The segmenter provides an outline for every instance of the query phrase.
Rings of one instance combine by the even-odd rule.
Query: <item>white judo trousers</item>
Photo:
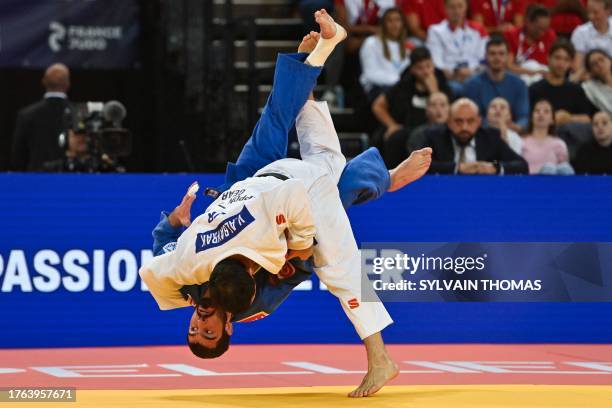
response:
[[[362,302],[362,298],[378,299],[371,285],[361,286],[361,258],[348,217],[342,205],[337,187],[338,182],[347,161],[341,151],[338,137],[326,102],[316,102],[309,99],[304,106],[297,118],[296,125],[302,160],[286,159],[276,161],[261,169],[257,173],[278,173],[303,181],[307,188],[316,229],[316,239],[317,243],[314,247],[314,269],[318,277],[339,300],[346,314],[354,326],[361,339],[381,331],[393,322],[382,302]]]

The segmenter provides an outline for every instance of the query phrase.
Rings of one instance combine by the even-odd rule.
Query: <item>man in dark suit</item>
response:
[[[426,133],[426,146],[433,148],[432,163],[428,173],[454,174],[528,174],[528,166],[525,160],[511,149],[501,138],[498,129],[482,128],[477,104],[466,98],[461,98],[452,104],[450,116],[447,125],[429,129]]]
[[[59,134],[65,130],[64,118],[71,108],[66,95],[70,85],[70,74],[68,68],[62,64],[52,64],[45,72],[42,82],[46,92],[42,100],[24,108],[18,114],[13,141],[11,160],[11,168],[16,171],[40,171],[44,162],[62,158],[64,154],[58,143]]]

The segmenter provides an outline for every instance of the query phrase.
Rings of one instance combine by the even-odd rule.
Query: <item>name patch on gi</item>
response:
[[[195,251],[196,253],[222,245],[229,241],[255,220],[248,210],[245,206],[239,213],[224,220],[213,230],[197,234]]]

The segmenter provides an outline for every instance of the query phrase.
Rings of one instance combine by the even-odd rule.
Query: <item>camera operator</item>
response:
[[[128,156],[131,152],[131,136],[129,131],[122,127],[121,123],[126,116],[126,109],[119,101],[110,101],[106,103],[94,102],[75,103],[72,110],[66,113],[64,120],[66,130],[59,136],[59,145],[65,152],[64,157],[58,160],[50,161],[43,164],[42,171],[51,172],[96,173],[125,173],[125,168],[119,164],[118,158]]]
[[[125,168],[114,162],[108,155],[104,154],[98,157],[92,153],[90,147],[93,142],[84,129],[70,130],[60,136],[60,146],[65,148],[65,154],[62,159],[45,162],[41,171],[47,172],[64,173],[125,173]]]

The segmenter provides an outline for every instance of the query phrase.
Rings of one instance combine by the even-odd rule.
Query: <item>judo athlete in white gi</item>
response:
[[[251,303],[255,292],[252,276],[260,266],[274,274],[278,273],[285,263],[287,254],[306,259],[312,254],[315,271],[333,294],[337,296],[366,346],[368,354],[368,371],[361,385],[349,395],[359,397],[373,394],[398,373],[398,369],[385,350],[380,331],[392,322],[382,303],[361,302],[360,258],[347,216],[342,206],[336,185],[345,166],[345,161],[326,105],[308,101],[297,118],[297,128],[302,160],[286,159],[274,162],[260,170],[255,176],[234,184],[231,189],[223,193],[179,238],[175,250],[155,258],[141,269],[140,273],[161,309],[185,306],[185,300],[178,290],[184,286],[198,284],[210,280],[211,299],[230,312],[238,313]],[[318,12],[317,18],[322,28],[321,38],[337,42],[339,34],[344,38],[345,34],[325,12]],[[321,40],[306,61],[312,64],[321,63],[333,48]],[[317,243],[313,247],[315,235]]]

